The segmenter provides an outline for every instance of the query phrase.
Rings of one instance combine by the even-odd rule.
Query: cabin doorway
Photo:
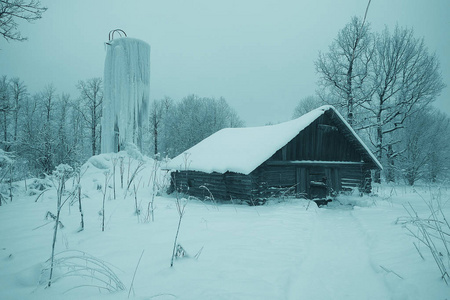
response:
[[[296,182],[297,186],[296,190],[299,195],[306,198],[311,199],[323,199],[328,198],[334,195],[339,189],[339,173],[340,173],[338,168],[331,168],[319,166],[306,167],[296,167]]]

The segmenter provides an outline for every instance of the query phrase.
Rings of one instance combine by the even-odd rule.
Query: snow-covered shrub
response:
[[[135,144],[130,143],[126,143],[125,146],[126,154],[127,152],[128,156],[136,160],[141,161],[145,158],[144,157]]]
[[[111,164],[109,155],[105,154],[101,154],[101,155],[92,156],[88,161],[92,166],[98,169],[103,169],[101,170],[109,169]]]
[[[5,150],[0,149],[0,169],[2,170],[6,167],[7,167],[13,163],[14,161],[10,153],[3,151]]]
[[[28,184],[28,188],[32,190],[43,191],[52,187],[53,185],[50,179],[46,178],[41,179],[39,178],[35,178],[33,179],[32,179],[31,183]]]

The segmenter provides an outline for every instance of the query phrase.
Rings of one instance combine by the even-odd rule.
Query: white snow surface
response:
[[[31,299],[104,300],[127,299],[130,291],[130,299],[214,299],[261,300],[338,299],[353,300],[368,299],[417,300],[450,298],[450,288],[442,280],[438,269],[427,249],[408,233],[398,220],[405,220],[406,213],[403,205],[410,203],[421,217],[429,218],[429,210],[422,199],[441,199],[444,214],[450,216],[450,187],[414,187],[377,185],[373,188],[377,195],[369,197],[341,196],[326,208],[318,208],[314,202],[291,198],[272,200],[263,206],[251,207],[245,205],[217,204],[188,199],[177,242],[186,250],[188,256],[175,261],[171,269],[170,262],[178,221],[176,197],[160,194],[155,197],[155,222],[145,222],[151,197],[154,160],[144,158],[145,169],[136,176],[137,193],[130,192],[125,196],[128,168],[131,174],[138,164],[136,160],[122,152],[116,155],[124,157],[124,188],[120,187],[120,168],[116,165],[116,177],[109,180],[105,205],[105,231],[101,232],[102,189],[105,179],[105,171],[112,173],[112,153],[93,157],[82,167],[85,172],[81,181],[85,227],[84,231],[78,232],[80,221],[77,202],[65,205],[60,213],[64,228],[59,229],[56,244],[56,252],[69,251],[65,255],[77,255],[81,251],[105,262],[123,283],[126,289],[111,293],[99,288],[106,284],[87,277],[73,276],[60,278],[47,289],[48,272],[42,272],[50,256],[54,222],[45,219],[46,211],[56,212],[56,189],[49,190],[38,199],[28,179],[26,191],[24,181],[14,184],[15,198],[0,208],[0,300]],[[55,277],[65,274],[77,275],[75,269],[68,265],[56,265]],[[157,172],[158,184],[165,181],[168,172]],[[412,242],[417,244],[424,257],[422,261]],[[65,186],[70,191],[74,182],[70,179]],[[117,196],[113,199],[113,183],[115,179]],[[142,214],[134,214],[136,201]],[[142,258],[137,269],[139,258],[143,251]],[[100,274],[91,272],[94,277]]]
[[[370,154],[375,163],[381,167],[381,165],[368,148],[351,128],[349,124],[345,121],[335,108],[329,105],[324,105],[296,119],[286,122],[274,125],[244,128],[228,128],[220,130],[182,153],[173,159],[167,166],[171,170],[192,170],[210,173],[214,172],[223,173],[230,171],[247,175],[272,156],[277,151],[285,145],[326,111],[331,109],[344,121],[358,140]]]
[[[115,39],[109,42],[105,61],[104,76],[104,94],[102,123],[102,140],[101,149],[102,153],[107,153],[117,151],[117,144],[115,131],[119,130],[119,143],[124,144],[134,144],[140,147],[142,136],[141,128],[144,128],[148,122],[149,98],[150,88],[150,46],[143,41],[132,38],[125,37]]]
[[[440,198],[445,215],[450,216],[450,187],[415,187],[376,185],[373,190],[378,194],[370,197],[341,196],[326,208],[318,208],[314,202],[291,198],[272,200],[263,206],[251,207],[245,205],[217,204],[190,199],[187,203],[177,242],[186,250],[188,256],[175,261],[171,269],[170,262],[178,220],[176,197],[160,194],[155,198],[155,222],[146,222],[147,208],[152,195],[153,161],[145,158],[145,169],[136,176],[137,193],[130,192],[125,196],[126,186],[120,188],[120,173],[117,165],[115,178],[117,197],[113,198],[113,177],[108,183],[105,206],[105,232],[100,231],[102,218],[99,214],[102,206],[103,193],[98,187],[104,187],[105,171],[112,173],[112,154],[103,154],[92,158],[83,166],[84,174],[81,182],[85,225],[84,231],[78,232],[80,221],[77,202],[63,206],[61,218],[64,228],[59,229],[56,244],[56,252],[69,251],[65,255],[77,255],[81,250],[106,263],[126,287],[122,291],[110,293],[100,288],[106,284],[87,277],[73,276],[60,278],[47,289],[48,272],[42,272],[50,256],[54,222],[44,219],[47,210],[55,213],[56,203],[55,188],[46,192],[37,201],[28,179],[26,191],[24,181],[14,184],[15,195],[14,200],[0,207],[0,299],[11,300],[33,299],[102,300],[127,299],[130,291],[130,299],[216,299],[259,300],[340,299],[351,300],[370,299],[417,300],[450,298],[450,288],[442,280],[438,269],[427,249],[408,233],[398,220],[405,220],[406,213],[403,205],[410,203],[421,217],[429,218],[429,210],[422,199]],[[124,182],[137,166],[137,161],[122,152],[118,154],[124,157]],[[55,277],[65,274],[77,275],[75,269],[68,265],[56,265]],[[158,183],[163,182],[168,172],[158,172]],[[423,261],[412,243],[417,244],[424,257]],[[141,211],[140,215],[134,214],[136,201]],[[70,179],[65,187],[70,191],[74,182]],[[137,270],[138,259],[144,250]],[[94,277],[100,274],[91,272]]]

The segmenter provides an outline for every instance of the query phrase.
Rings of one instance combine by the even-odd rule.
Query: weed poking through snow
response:
[[[66,164],[61,164],[56,167],[56,169],[53,173],[53,177],[56,182],[55,185],[57,188],[57,212],[54,218],[55,222],[52,245],[52,250],[50,260],[50,271],[48,283],[47,287],[50,287],[52,283],[52,278],[54,266],[55,247],[58,229],[60,221],[60,214],[61,210],[64,205],[73,195],[72,192],[67,198],[63,200],[63,196],[65,191],[65,186],[66,182],[69,178],[73,171],[72,167]]]
[[[88,287],[92,287],[101,290],[112,292],[120,291],[125,289],[124,285],[112,269],[111,265],[85,252],[74,250],[69,250],[58,253],[53,256],[49,266],[43,270],[43,274],[50,270],[50,274],[55,267],[59,269],[58,275],[53,278],[52,282],[56,282],[64,278],[75,277],[90,280],[85,284],[80,284],[66,291],[66,293],[77,288]]]
[[[105,217],[105,202],[108,185],[109,180],[111,177],[109,171],[109,170],[104,172],[105,179],[105,183],[103,191],[102,209],[102,232],[104,231]]]
[[[177,191],[176,196],[176,206],[179,217],[176,235],[175,236],[170,267],[173,267],[174,258],[178,257],[179,253],[179,248],[177,242],[179,232],[181,224],[182,219],[184,215],[186,206],[189,200],[189,197],[188,199],[184,198],[180,198],[180,197]],[[184,249],[180,246],[183,251],[184,253]]]
[[[450,225],[446,217],[443,212],[440,194],[436,195],[431,195],[431,200],[427,201],[420,194],[416,192],[426,204],[430,213],[427,217],[420,217],[417,212],[411,204],[411,203],[404,207],[410,217],[405,220],[398,219],[396,223],[403,223],[405,227],[412,236],[416,238],[419,244],[423,244],[432,256],[438,268],[442,278],[448,286],[450,279],[450,252],[449,248],[450,240]],[[425,259],[419,247],[416,243],[413,243],[415,247],[422,259]]]

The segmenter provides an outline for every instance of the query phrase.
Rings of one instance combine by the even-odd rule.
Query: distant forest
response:
[[[75,166],[84,163],[89,157],[100,153],[101,135],[101,124],[103,97],[102,78],[94,78],[78,82],[77,87],[79,93],[76,98],[62,92],[58,93],[53,85],[48,85],[40,92],[30,95],[24,82],[17,78],[2,76],[0,80],[0,146],[2,153],[4,168],[7,162],[13,162],[13,168],[16,179],[26,176],[35,176],[51,173],[57,165],[63,163]],[[144,129],[144,139],[143,154],[161,159],[175,156],[218,130],[228,127],[241,127],[244,123],[223,98],[202,98],[192,94],[178,101],[167,98],[151,101],[149,120],[150,127]]]
[[[387,28],[381,32],[372,32],[370,24],[354,16],[331,43],[328,50],[320,53],[315,63],[317,73],[319,77],[317,94],[304,97],[293,111],[293,118],[324,104],[334,105],[371,148],[384,167],[383,172],[374,174],[375,182],[394,182],[403,181],[411,185],[420,180],[427,182],[448,181],[450,165],[450,117],[433,108],[432,104],[445,87],[439,68],[439,58],[433,53],[429,53],[423,38],[416,38],[412,29],[397,26],[393,31]],[[26,83],[19,78],[5,75],[0,78],[0,164],[2,180],[14,180],[51,173],[57,165],[64,163],[74,166],[82,164],[87,158],[100,153],[103,94],[102,78],[93,78],[79,81],[76,85],[79,94],[71,95],[59,91],[51,84],[44,87],[39,93],[29,94]],[[245,124],[223,98],[209,98],[189,95],[177,101],[168,97],[153,100],[150,105],[149,127],[144,129],[144,154],[160,159],[173,157],[224,127],[241,127]]]

